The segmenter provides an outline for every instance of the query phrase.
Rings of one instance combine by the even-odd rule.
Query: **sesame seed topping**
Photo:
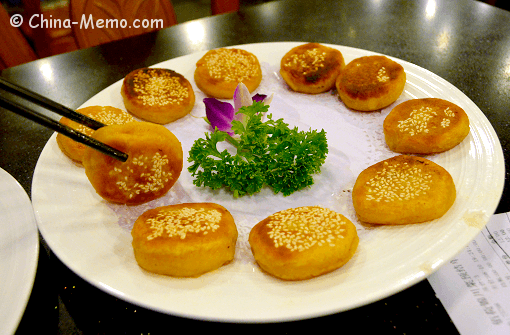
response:
[[[444,128],[448,127],[450,124],[450,119],[444,118],[443,119],[441,122],[441,126]]]
[[[410,113],[410,117],[402,121],[398,121],[397,127],[399,128],[401,132],[408,132],[410,136],[414,136],[416,134],[424,132],[424,133],[428,133],[429,129],[428,128],[428,122],[432,119],[434,115],[431,107],[420,107],[418,110],[414,110]]]
[[[409,200],[425,194],[430,188],[432,181],[432,175],[423,171],[421,167],[417,166],[411,166],[407,163],[392,163],[384,162],[382,170],[378,171],[375,176],[366,182],[367,191],[366,200],[380,202],[382,201],[387,202]]]
[[[114,112],[108,109],[109,107],[105,106],[101,106],[101,110],[97,113],[88,116],[106,125],[118,125],[136,121],[131,115],[125,112],[119,113]],[[81,124],[77,124],[76,130],[84,134],[89,136],[93,134],[94,130],[86,126]]]
[[[300,72],[304,75],[307,75],[311,73],[317,72],[320,68],[324,67],[324,61],[326,57],[326,52],[321,52],[317,47],[312,49],[308,49],[302,53],[295,53],[290,55],[288,61],[283,65],[286,67],[295,67],[296,71]]]
[[[384,66],[380,68],[377,74],[377,80],[380,82],[387,82],[390,78],[387,74],[385,67]]]
[[[421,133],[429,133],[430,128],[431,130],[430,121],[434,118],[441,117],[441,111],[439,111],[435,108],[422,106],[418,109],[414,109],[410,114],[409,118],[402,121],[398,121],[397,127],[399,128],[401,132],[407,132],[411,136]],[[455,113],[448,107],[442,111],[444,115],[440,124],[443,129],[449,126],[451,122],[451,118],[455,118]]]
[[[334,246],[336,241],[344,238],[346,219],[341,215],[331,210],[318,206],[302,207],[280,211],[270,216],[267,226],[269,228],[268,235],[272,240],[275,247],[284,247],[292,251],[296,251],[300,252],[308,249],[315,245],[320,246],[326,245],[330,246]]]
[[[110,172],[110,176],[119,179],[116,183],[119,190],[123,191],[126,196],[131,199],[137,195],[143,193],[156,192],[164,188],[172,178],[172,174],[170,170],[168,156],[157,153],[151,157],[144,155],[128,159],[128,162],[122,163],[122,169],[118,167],[114,167]],[[127,174],[122,174],[124,170]]]
[[[133,77],[133,89],[137,94],[137,98],[142,101],[143,105],[154,106],[165,106],[171,104],[181,104],[189,95],[188,87],[183,86],[181,83],[181,78],[172,71],[161,69],[148,69],[137,71]]]
[[[444,112],[446,116],[451,118],[455,117],[455,113],[452,111],[451,111],[450,107],[447,107],[444,111]]]
[[[222,48],[220,49],[216,49],[214,53],[209,53],[204,59],[210,75],[212,78],[221,79],[227,82],[242,82],[251,78],[257,75],[258,67],[258,61],[254,55],[239,49],[226,49]]]
[[[178,210],[172,210],[160,211],[156,217],[151,218],[146,221],[152,231],[151,235],[147,236],[147,240],[151,240],[160,237],[173,237],[177,236],[181,239],[185,239],[187,234],[193,233],[206,235],[210,232],[215,232],[219,227],[218,223],[221,221],[222,215],[220,212],[214,209],[210,210],[205,210],[204,208],[196,209],[186,207]]]

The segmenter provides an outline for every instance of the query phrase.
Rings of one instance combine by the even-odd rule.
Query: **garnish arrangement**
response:
[[[211,98],[204,99],[207,118],[214,130],[212,133],[205,133],[205,138],[200,138],[195,141],[189,153],[188,161],[193,164],[187,169],[195,178],[193,182],[196,186],[205,186],[214,190],[224,187],[231,191],[234,197],[256,194],[266,185],[272,188],[275,194],[281,193],[286,196],[313,184],[313,174],[319,173],[328,153],[328,148],[325,130],[300,131],[297,127],[292,128],[282,119],[273,120],[272,114],[267,114],[267,121],[263,120],[268,111],[267,98],[260,95],[247,99],[249,95],[248,89],[241,83],[234,94],[234,106]],[[228,141],[236,151],[234,155],[226,149],[219,151],[218,143]]]

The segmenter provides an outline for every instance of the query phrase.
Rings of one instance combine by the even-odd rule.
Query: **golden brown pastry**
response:
[[[406,75],[403,67],[396,62],[384,56],[373,55],[357,58],[352,61],[345,67],[337,78],[336,86],[339,96],[346,106],[352,109],[360,111],[374,111],[385,107],[396,101],[403,91],[406,81]]]
[[[293,90],[297,92],[314,94],[328,91],[334,87],[338,75],[345,66],[345,61],[340,51],[317,43],[309,43],[293,48],[285,54],[281,61],[280,73],[282,77],[291,88]]]
[[[236,88],[239,83],[244,83],[251,93],[258,87],[262,79],[262,71],[257,57],[253,54],[242,49],[230,48],[221,48],[208,51],[197,63],[194,78],[199,89],[208,95],[215,98],[232,99]]]
[[[289,209],[278,212],[268,217],[254,226],[249,235],[249,240],[255,260],[264,271],[276,277],[286,280],[302,280],[318,276],[337,269],[349,261],[355,252],[359,241],[355,226],[344,216],[331,210],[317,206],[308,206]]]
[[[76,110],[76,112],[83,114],[106,125],[122,124],[136,121],[129,113],[117,108],[109,106],[91,106]],[[75,141],[68,137],[59,133],[58,133],[56,137],[57,144],[64,154],[76,162],[81,163],[84,151],[85,151],[86,145]],[[93,134],[94,130],[71,120],[64,117],[59,122],[70,127],[88,136]]]
[[[429,221],[443,216],[454,203],[456,196],[456,189],[451,175],[441,166],[424,158],[405,155],[400,155],[375,164],[362,171],[356,181],[352,193],[354,208],[360,221],[378,224],[409,224]]]
[[[388,115],[385,119],[383,125],[386,142],[391,150],[400,153],[410,153],[427,154],[443,152],[448,150],[459,144],[468,134],[470,130],[468,116],[462,108],[448,101],[435,98],[426,98],[424,99],[415,99],[406,101],[396,106]]]
[[[160,274],[179,277],[195,277],[216,269],[233,260],[238,232],[232,216],[224,207],[213,203],[190,203],[166,206],[148,210],[137,219],[131,232],[133,239],[132,244],[136,261],[143,268],[148,271]]]
[[[144,120],[160,124],[166,124],[181,118],[189,113],[193,109],[195,101],[195,95],[192,87],[189,81],[182,75],[172,70],[159,68],[143,68],[132,71],[125,77],[122,85],[121,92],[126,109],[134,115]]]
[[[83,163],[87,177],[98,194],[106,200],[117,203],[132,205],[144,203],[165,195],[179,178],[183,165],[183,153],[181,144],[174,134],[161,125],[145,122],[134,122],[121,125],[106,126],[95,131],[92,137],[116,149],[128,154],[128,158],[125,163],[106,155],[94,149],[87,147],[83,157]]]

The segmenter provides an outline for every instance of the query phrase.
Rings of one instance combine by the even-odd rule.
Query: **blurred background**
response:
[[[63,22],[70,17],[70,0],[1,0],[0,15],[0,70],[12,66],[19,65],[28,61],[46,57],[79,49],[80,47],[76,40],[71,28],[60,27],[43,29],[39,28],[31,28],[28,22],[30,17],[35,14]],[[215,14],[220,14],[235,11],[241,8],[271,1],[271,0],[169,0],[175,12],[177,23],[181,23],[201,18]],[[21,14],[24,20],[20,28],[13,28],[9,22],[9,17],[15,14]],[[9,57],[9,49],[28,49],[25,57],[19,54]],[[81,4],[88,1],[76,1]]]
[[[0,0],[4,10],[0,18],[0,70],[6,68],[24,63],[33,60],[75,50],[80,47],[76,37],[70,28],[52,28],[45,29],[29,28],[28,19],[35,13],[41,13],[45,18],[60,19],[62,22],[70,17],[69,4],[70,0]],[[275,0],[171,0],[178,24],[211,15],[231,12],[244,7],[255,5]],[[23,24],[20,28],[12,28],[9,23],[9,16],[20,13],[25,18]],[[510,10],[510,0],[489,0],[481,2],[504,9]],[[26,56],[15,55],[5,56],[1,53],[6,53],[10,50],[1,50],[2,48],[19,50],[25,49]],[[212,14],[211,1],[222,3],[223,8]],[[14,43],[14,35],[19,36]],[[323,0],[327,1],[343,1],[341,0]],[[80,1],[84,3],[88,1]]]

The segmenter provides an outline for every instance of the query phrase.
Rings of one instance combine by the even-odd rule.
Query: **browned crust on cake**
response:
[[[255,55],[245,50],[234,48],[221,48],[208,51],[196,64],[196,69],[194,75],[195,82],[198,88],[206,94],[212,97],[222,99],[232,99],[236,88],[241,81],[251,93],[259,86],[262,79],[262,73],[259,61]]]
[[[424,158],[405,155],[399,155],[372,165],[360,173],[353,188],[352,194],[354,208],[360,221],[378,224],[408,224],[424,222],[436,219],[444,215],[454,203],[456,196],[456,189],[452,178],[448,171],[439,165]]]
[[[166,194],[179,178],[183,165],[183,153],[181,144],[174,134],[162,125],[145,122],[135,122],[122,125],[107,126],[99,129],[93,134],[94,138],[129,155],[126,162],[122,162],[114,158],[107,156],[96,150],[87,147],[83,159],[83,163],[87,177],[98,194],[107,201],[131,205],[136,205],[156,199]]]
[[[122,124],[136,121],[130,114],[118,108],[110,106],[89,106],[76,110],[76,112],[85,115],[106,125]],[[64,154],[76,162],[81,164],[86,145],[75,141],[65,135],[58,133],[56,137],[57,144]],[[85,135],[90,136],[94,133],[94,130],[84,125],[78,123],[67,118],[63,117],[59,122]]]
[[[238,235],[237,229],[232,216],[224,207],[213,203],[186,203],[160,207],[146,211],[136,221],[131,232],[133,239],[132,244],[136,261],[141,267],[150,272],[179,277],[195,277],[216,269],[232,261],[235,253],[235,246]]]
[[[385,107],[396,101],[403,92],[406,80],[406,75],[403,67],[396,62],[384,56],[373,55],[375,56],[366,56],[355,59],[346,65],[338,77],[336,83],[336,88],[341,99],[347,107],[361,111],[374,111]]]
[[[340,51],[317,43],[309,43],[293,48],[285,54],[281,61],[280,68],[280,73],[282,77],[292,90],[297,92],[315,94],[325,92],[331,89],[335,86],[336,79],[341,71],[345,66],[345,61]]]
[[[425,98],[423,99],[414,99],[406,101],[394,107],[385,119],[383,125],[386,143],[392,151],[403,153],[410,153],[427,154],[443,152],[451,149],[461,143],[469,133],[470,129],[468,116],[462,108],[455,104],[442,99],[432,98]]]
[[[349,220],[339,213],[317,206],[307,206],[284,210],[271,215],[254,226],[249,235],[249,240],[255,260],[264,271],[278,278],[286,280],[300,280],[312,278],[332,271],[342,266],[349,261],[355,252],[359,241],[355,227]]]
[[[189,113],[193,108],[195,101],[195,95],[192,87],[189,81],[182,75],[172,70],[159,68],[143,68],[130,72],[124,79],[121,92],[126,109],[134,115],[144,120],[160,124],[166,124],[181,118]]]

